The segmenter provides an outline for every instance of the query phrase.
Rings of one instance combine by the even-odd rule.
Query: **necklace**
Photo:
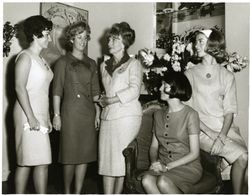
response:
[[[47,70],[49,70],[50,69],[48,64],[47,63],[44,59],[40,57],[43,63]]]

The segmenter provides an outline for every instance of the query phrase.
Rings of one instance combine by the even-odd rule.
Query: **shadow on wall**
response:
[[[16,165],[16,155],[15,134],[15,130],[13,114],[14,106],[16,100],[15,83],[15,60],[17,56],[18,55],[13,55],[9,60],[6,66],[7,66],[6,70],[5,85],[6,96],[8,104],[5,117],[6,131],[7,143],[8,153],[8,157],[10,172],[10,178],[14,176],[15,169]],[[16,36],[18,42],[22,49],[26,49],[29,45],[26,40],[26,38],[23,31],[23,22],[21,22],[17,24],[18,26]],[[14,180],[10,179],[8,180],[12,181]]]
[[[108,42],[108,38],[107,36],[110,29],[106,29],[105,31],[104,29],[103,35],[98,39],[100,40],[98,40],[101,47],[100,51],[101,50],[100,54],[101,52],[101,57],[97,58],[97,62],[99,73],[99,80],[101,88],[101,91],[105,91],[104,90],[101,80],[100,68],[100,64],[104,61],[104,55],[109,55]]]
[[[100,56],[97,60],[97,64],[100,65],[103,61],[103,57],[104,55],[108,55],[109,54],[108,43],[108,38],[107,36],[110,29],[105,29],[107,30],[104,30],[103,34],[99,39],[98,41],[101,47],[100,51],[101,50],[100,54],[101,52],[101,58]]]

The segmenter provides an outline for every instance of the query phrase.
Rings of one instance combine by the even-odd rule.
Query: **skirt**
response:
[[[141,123],[141,116],[130,116],[112,120],[102,120],[101,122],[99,138],[99,169],[98,171],[100,175],[111,176],[125,176],[125,159],[122,153],[125,148],[129,145],[129,143],[135,139],[139,131]]]

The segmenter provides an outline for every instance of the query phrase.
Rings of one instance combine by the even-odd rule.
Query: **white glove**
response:
[[[49,133],[49,129],[45,127],[41,126],[40,127],[39,131],[44,134]],[[30,126],[29,123],[25,123],[24,126],[24,131],[30,130]]]

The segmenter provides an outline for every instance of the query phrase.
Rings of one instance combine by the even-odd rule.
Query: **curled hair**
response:
[[[217,63],[221,63],[225,61],[227,58],[227,54],[225,50],[225,40],[223,35],[220,31],[213,29],[211,29],[212,31],[208,38],[205,52],[209,54],[215,58],[217,62]],[[198,34],[203,34],[206,36],[205,34],[200,31],[197,31],[194,35],[195,38]],[[194,46],[195,44],[196,39],[193,39]]]
[[[171,89],[169,93],[168,91],[167,93],[169,96],[169,98],[177,98],[182,101],[187,101],[191,98],[192,92],[192,88],[190,83],[186,76],[183,73],[179,72],[171,72],[173,71],[166,73],[163,78],[163,81],[170,85]],[[166,93],[165,91],[164,93]]]
[[[90,33],[91,33],[89,25],[85,22],[84,21],[81,21],[74,23],[70,25],[67,28],[66,26],[65,33],[65,45],[67,50],[72,51],[73,47],[72,39],[73,41],[75,37],[75,36],[84,32],[85,30],[87,33],[87,40],[90,40]]]
[[[42,31],[47,30],[49,30],[49,32],[52,28],[52,22],[47,19],[44,17],[40,15],[36,15],[28,18],[24,21],[23,26],[24,33],[28,42],[31,43],[33,40],[33,35],[34,35],[38,38],[44,37],[43,36]]]
[[[127,22],[122,22],[120,23],[115,23],[111,28],[108,34],[108,37],[113,36],[117,36],[121,35],[125,49],[127,49],[134,43],[135,39],[135,32],[130,26]]]

